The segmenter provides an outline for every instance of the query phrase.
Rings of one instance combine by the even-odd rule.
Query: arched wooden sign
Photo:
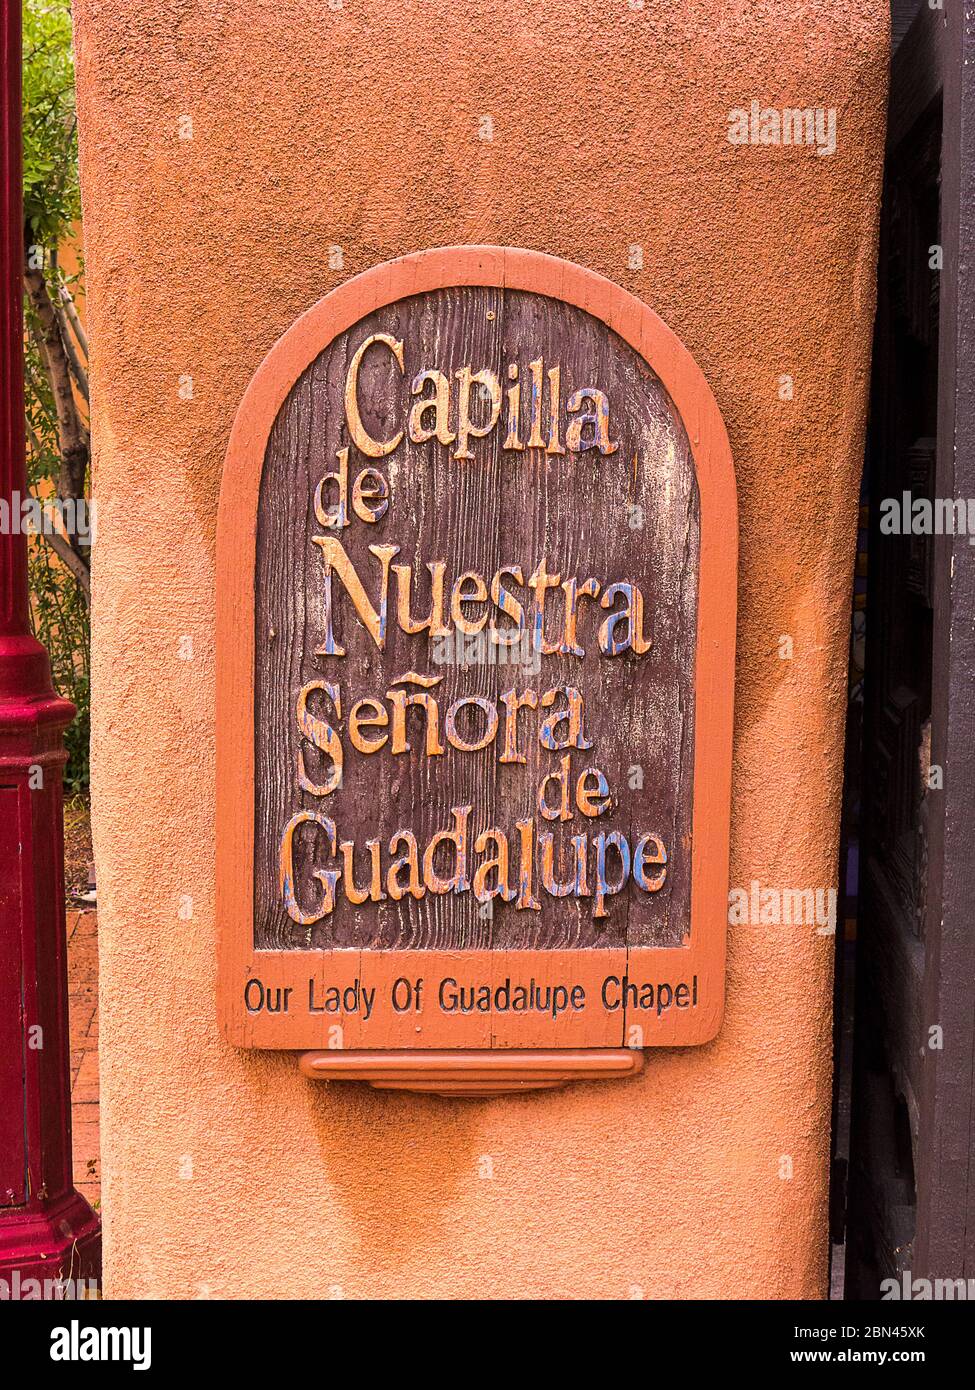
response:
[[[220,1017],[227,1038],[239,1046],[302,1049],[591,1049],[704,1043],[717,1032],[723,1011],[736,597],[736,498],[729,446],[716,403],[690,355],[652,311],[623,290],[583,268],[524,250],[470,247],[425,252],[374,268],[329,294],[284,334],[257,371],[236,416],[223,476],[218,533],[217,834]]]

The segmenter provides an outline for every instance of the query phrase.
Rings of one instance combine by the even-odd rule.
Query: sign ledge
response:
[[[644,1052],[628,1048],[551,1050],[519,1049],[488,1051],[475,1049],[388,1051],[358,1050],[311,1050],[299,1054],[299,1068],[308,1079],[320,1081],[364,1081],[377,1090],[400,1090],[457,1097],[491,1097],[531,1090],[560,1088],[572,1082],[631,1077],[640,1073],[644,1065]]]

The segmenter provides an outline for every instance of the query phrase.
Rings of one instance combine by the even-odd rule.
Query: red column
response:
[[[63,730],[75,715],[73,706],[53,693],[47,652],[29,632],[26,537],[19,528],[20,500],[27,496],[24,417],[22,289],[24,246],[21,171],[21,0],[0,0],[0,449],[0,595],[0,1273],[14,1297],[24,1295],[23,1281],[91,1278],[98,1272],[101,1235],[97,1218],[72,1182],[62,807]]]

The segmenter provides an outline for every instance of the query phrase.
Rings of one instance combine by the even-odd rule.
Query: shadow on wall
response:
[[[416,1094],[375,1091],[362,1083],[306,1083],[308,1109],[327,1175],[329,1190],[345,1205],[358,1225],[363,1243],[381,1246],[386,1256],[408,1257],[416,1247],[418,1229],[430,1232],[448,1226],[444,1218],[455,1194],[482,1178],[491,1178],[492,1154],[483,1152],[484,1102],[448,1100]]]

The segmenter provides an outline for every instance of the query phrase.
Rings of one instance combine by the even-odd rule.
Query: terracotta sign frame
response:
[[[486,245],[427,250],[373,268],[333,290],[287,330],[260,364],[237,410],[223,472],[217,533],[216,636],[216,909],[218,940],[218,1016],[226,1040],[240,1047],[283,1049],[600,1049],[704,1044],[716,1035],[723,1015],[729,852],[737,577],[737,502],[731,452],[720,411],[700,369],[682,344],[646,304],[592,271],[541,253]],[[691,868],[691,918],[683,946],[538,950],[255,950],[253,943],[255,800],[255,570],[259,493],[267,445],[278,413],[301,374],[332,341],[379,308],[427,291],[470,286],[520,290],[566,302],[599,320],[644,359],[665,388],[688,437],[699,490],[700,540],[694,678],[694,724]],[[651,984],[657,1008],[593,1007],[560,1029],[536,1013],[466,1013],[446,1018],[434,1010],[387,1012],[380,1026],[356,1013],[342,1015],[340,1044],[332,1039],[336,1018],[267,1003],[302,998],[326,983],[344,990],[362,979],[387,994],[396,980],[447,975],[496,985],[508,977],[533,978],[538,986],[568,981],[596,999],[607,977],[639,985]],[[686,985],[683,1007],[673,1007],[677,984]],[[666,1009],[659,1006],[662,982],[671,995]]]

